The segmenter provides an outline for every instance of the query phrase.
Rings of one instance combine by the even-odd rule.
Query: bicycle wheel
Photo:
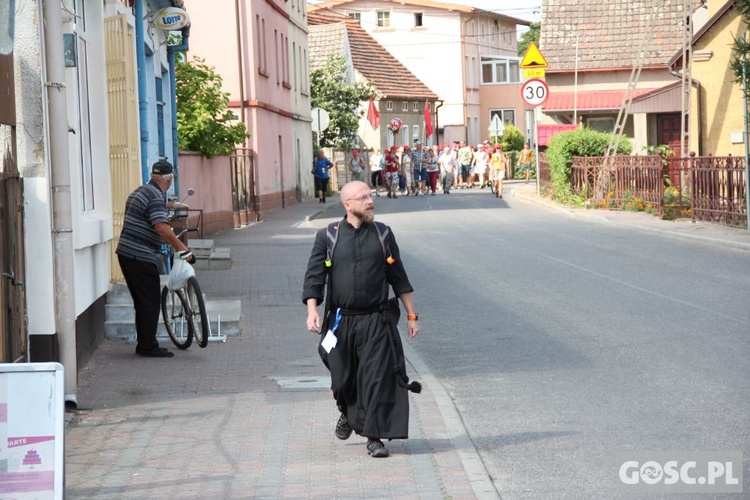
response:
[[[188,302],[191,313],[190,317],[192,328],[196,341],[201,348],[205,348],[208,342],[209,330],[210,326],[205,308],[205,304],[198,281],[195,277],[189,278],[185,288]]]
[[[185,299],[183,290],[177,291],[172,291],[166,286],[162,289],[161,300],[162,315],[165,327],[171,340],[180,349],[186,349],[191,345],[193,338],[193,323],[189,321],[187,312],[190,311],[189,305]]]

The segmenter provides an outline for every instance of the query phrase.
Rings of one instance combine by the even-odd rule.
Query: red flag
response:
[[[369,102],[369,106],[367,114],[367,119],[373,128],[373,129],[377,129],[380,124],[380,115],[375,105],[372,97],[370,97]]]
[[[426,99],[425,106],[424,114],[425,134],[425,141],[432,135],[434,130],[431,118],[429,101]]]

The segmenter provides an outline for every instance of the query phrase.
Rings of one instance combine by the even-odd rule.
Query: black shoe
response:
[[[390,192],[388,192],[387,196],[388,198],[392,198],[392,196]]]
[[[368,454],[374,458],[383,458],[389,456],[389,451],[379,439],[368,438],[367,445]]]
[[[150,350],[141,350],[136,347],[136,353],[142,357],[158,357],[162,358],[173,357],[174,353],[165,348],[157,347]]]
[[[353,431],[352,427],[349,425],[347,417],[342,413],[339,418],[336,425],[335,432],[336,437],[341,440],[345,440],[349,438]]]

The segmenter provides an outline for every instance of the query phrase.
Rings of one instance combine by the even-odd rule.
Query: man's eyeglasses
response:
[[[374,197],[370,194],[371,195],[366,195],[356,198],[351,198],[346,201],[356,201],[362,203],[366,202],[366,201],[374,199],[372,198]]]

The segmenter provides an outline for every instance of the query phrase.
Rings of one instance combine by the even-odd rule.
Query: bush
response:
[[[523,148],[524,140],[524,136],[518,128],[510,124],[506,124],[503,133],[500,137],[500,141],[504,152],[519,151]]]
[[[611,134],[596,131],[589,128],[582,128],[574,131],[558,133],[551,138],[547,151],[547,156],[549,163],[555,199],[564,203],[571,203],[574,199],[570,186],[570,180],[572,160],[574,156],[604,156]],[[632,145],[628,137],[623,137],[618,147],[617,154],[632,154]]]

